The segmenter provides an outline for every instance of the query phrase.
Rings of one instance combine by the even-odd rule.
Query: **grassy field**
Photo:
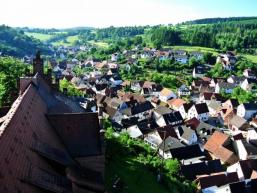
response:
[[[25,32],[26,35],[33,37],[40,40],[40,41],[44,41],[43,42],[48,40],[52,37],[54,36],[49,34],[35,33],[29,32]]]
[[[109,47],[108,43],[104,42],[88,41],[88,43],[92,44],[100,48],[108,48]]]
[[[157,176],[153,173],[148,170],[145,166],[140,163],[135,159],[126,157],[128,158],[123,158],[112,160],[106,167],[106,175],[105,179],[107,180],[106,182],[107,190],[111,190],[108,192],[112,193],[111,188],[117,174],[124,184],[124,186],[123,190],[117,192],[122,193],[168,193],[169,191],[162,185],[156,182]]]
[[[194,46],[170,46],[171,48],[176,49],[180,49],[188,51],[188,52],[193,51],[207,52],[211,52],[215,55],[218,55],[219,51],[215,49],[211,48],[204,47]]]
[[[77,35],[73,36],[68,36],[65,40],[64,42],[64,40],[58,41],[52,43],[53,46],[70,46],[74,45],[75,41],[76,41],[80,38],[78,38],[78,35]]]
[[[257,63],[257,55],[241,54],[238,55],[241,55],[251,61],[255,63]]]

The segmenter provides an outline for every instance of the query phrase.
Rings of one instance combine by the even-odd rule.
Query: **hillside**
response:
[[[219,18],[206,18],[189,21],[183,22],[181,23],[185,25],[192,24],[212,24],[228,22],[239,22],[241,23],[246,22],[250,20],[250,21],[254,21],[254,19],[256,23],[257,21],[257,17],[233,17],[223,18],[217,17]]]
[[[11,56],[22,57],[26,55],[30,55],[35,53],[37,51],[36,50],[40,49],[43,54],[50,53],[50,51],[47,46],[38,40],[34,38],[27,36],[22,30],[18,30],[7,26],[2,25],[1,27],[0,25],[0,51],[2,55],[7,55]]]

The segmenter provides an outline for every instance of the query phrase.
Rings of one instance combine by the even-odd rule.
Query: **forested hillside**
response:
[[[30,55],[35,53],[37,49],[40,49],[42,53],[50,53],[50,51],[47,46],[38,40],[28,36],[24,34],[25,33],[21,30],[17,30],[13,28],[2,25],[1,27],[0,25],[0,53],[3,55],[7,55],[11,56],[22,57],[26,55]]]
[[[219,18],[210,18],[198,19],[196,20],[183,22],[182,24],[210,24],[226,22],[240,22],[248,20],[252,20],[257,19],[257,17],[235,17],[223,18],[217,17]]]
[[[163,26],[151,29],[149,33],[150,38],[156,47],[168,45],[180,45],[201,46],[219,49],[224,50],[235,50],[243,52],[253,52],[256,47],[257,49],[257,20],[247,20],[244,22],[228,22],[212,24],[204,25],[188,25],[172,27],[163,27]]]

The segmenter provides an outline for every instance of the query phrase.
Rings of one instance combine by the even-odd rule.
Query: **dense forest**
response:
[[[139,27],[112,27],[100,29],[99,28],[96,32],[96,38],[99,39],[111,38],[114,39],[125,37],[132,37],[138,35],[144,34],[144,31],[146,27],[141,26]]]
[[[167,27],[163,26],[156,28],[154,28],[147,33],[156,47],[159,47],[165,45],[181,45],[200,46],[214,48],[226,51],[227,50],[235,50],[243,52],[254,52],[257,47],[257,19],[256,22],[237,23],[229,22],[205,25],[198,25],[178,27]]]
[[[35,53],[37,49],[40,49],[42,53],[47,54],[45,53],[50,53],[50,51],[47,46],[38,40],[25,35],[23,31],[20,31],[13,28],[2,25],[1,27],[0,25],[0,51],[1,55],[7,55],[11,56],[22,57],[26,55],[30,55]]]
[[[185,25],[192,24],[210,24],[226,22],[239,22],[247,20],[252,20],[257,19],[257,17],[235,17],[223,18],[217,17],[219,18],[210,18],[198,19],[196,20],[183,22],[182,24],[187,24]]]

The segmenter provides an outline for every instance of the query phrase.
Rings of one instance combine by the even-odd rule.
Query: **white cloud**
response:
[[[199,12],[187,6],[174,5],[171,3],[149,0],[33,0],[9,0],[7,1],[1,2],[0,23],[13,26],[45,27],[54,27],[59,28],[81,26],[106,27],[112,25],[116,26],[133,25],[143,25],[150,24],[148,25],[162,24],[175,23],[190,19],[200,18]]]

